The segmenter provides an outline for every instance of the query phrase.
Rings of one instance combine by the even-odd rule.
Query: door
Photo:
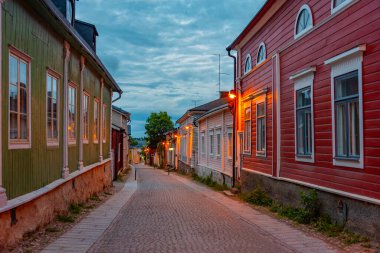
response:
[[[243,141],[243,133],[241,132],[238,133],[237,143],[236,160],[237,171],[236,174],[237,180],[240,180],[240,171],[242,167],[242,159]]]

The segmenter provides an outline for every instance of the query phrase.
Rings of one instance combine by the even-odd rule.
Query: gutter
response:
[[[233,152],[232,167],[232,171],[233,173],[232,178],[233,182],[232,183],[232,187],[235,187],[236,175],[236,130],[236,124],[237,104],[237,95],[234,100],[233,122]],[[235,95],[237,94],[236,79],[236,57],[233,55],[231,55],[231,47],[227,48],[228,54],[229,57],[233,58],[234,62],[234,91]]]
[[[207,116],[211,116],[216,113],[223,110],[223,109],[227,109],[228,108],[228,104],[225,104],[223,105],[208,111],[200,116],[200,117],[194,120],[194,122],[198,122],[203,119]]]

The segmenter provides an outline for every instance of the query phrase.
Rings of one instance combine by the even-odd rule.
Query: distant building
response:
[[[146,146],[146,142],[144,138],[135,138],[138,144],[134,146],[130,146],[129,149],[129,160],[131,164],[138,164],[138,163],[142,162],[141,155],[140,153],[142,148]]]
[[[128,128],[130,131],[130,113],[116,106],[112,106],[112,149],[114,158],[113,161],[113,180],[117,179],[117,175],[123,170],[129,168],[129,135]]]
[[[0,245],[4,246],[16,243],[26,232],[30,232],[54,219],[55,215],[67,209],[71,203],[83,202],[92,194],[100,191],[111,184],[111,166],[110,147],[112,93],[117,92],[121,94],[121,90],[95,53],[97,32],[95,26],[75,19],[75,5],[77,1],[71,0],[8,0],[0,2],[0,18],[3,22],[0,28],[2,37],[0,43],[2,62],[0,73],[1,97],[0,122],[1,128],[0,143]]]

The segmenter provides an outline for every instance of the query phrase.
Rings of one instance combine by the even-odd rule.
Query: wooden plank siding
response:
[[[1,128],[2,140],[3,186],[6,190],[8,199],[12,199],[43,187],[62,177],[63,161],[63,99],[64,39],[55,31],[36,13],[30,8],[29,3],[17,0],[8,0],[2,5],[3,25],[2,85],[2,124]],[[32,58],[30,65],[31,69],[31,149],[8,150],[9,78],[9,44]],[[59,93],[59,147],[47,147],[46,132],[46,81],[47,67],[61,75],[58,81]],[[76,171],[78,167],[79,155],[79,124],[83,121],[79,119],[80,101],[80,54],[72,47],[69,68],[69,80],[77,85],[76,96],[76,132],[77,140],[74,146],[69,145],[68,155],[70,172]],[[84,89],[90,94],[89,109],[90,137],[92,132],[94,102],[94,97],[100,98],[100,75],[95,72],[91,66],[87,65],[84,74]],[[104,101],[107,105],[106,120],[107,143],[103,144],[103,159],[109,158],[109,126],[111,110],[110,106],[111,94],[109,83],[104,85]],[[99,151],[98,144],[94,144],[91,137],[88,145],[84,144],[83,151],[84,167],[99,161]]]
[[[380,121],[379,117],[380,109],[380,92],[378,88],[380,83],[380,1],[374,0],[365,0],[357,1],[332,17],[330,0],[299,0],[295,1],[287,1],[245,45],[241,45],[239,64],[243,70],[246,56],[250,52],[254,66],[258,48],[261,42],[265,42],[268,60],[278,51],[280,57],[281,147],[280,177],[291,179],[363,196],[380,199]],[[366,44],[366,49],[364,53],[362,70],[364,158],[364,169],[358,169],[333,165],[333,148],[331,98],[331,67],[323,63],[327,60],[362,44]],[[314,147],[315,163],[310,163],[295,161],[294,100],[294,80],[289,80],[290,76],[310,66],[316,66],[313,86],[314,120]],[[266,86],[271,90],[274,70],[268,63],[255,69],[241,79],[243,97]],[[252,106],[252,155],[244,156],[243,167],[249,169],[269,174],[269,170],[271,162],[271,137],[272,131],[271,120],[267,121],[267,153],[268,161],[255,159],[256,134],[254,117],[255,113],[254,106]],[[297,13],[303,4],[308,4],[312,12],[314,27],[312,31],[294,40],[294,30]],[[268,92],[267,118],[271,118],[271,92]]]

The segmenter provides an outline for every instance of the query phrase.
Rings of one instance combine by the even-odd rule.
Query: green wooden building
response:
[[[98,34],[95,26],[75,19],[75,0],[0,0],[1,58],[0,76],[1,82],[1,104],[0,119],[1,123],[0,148],[0,212],[13,207],[27,196],[42,194],[48,191],[50,185],[56,185],[68,178],[73,177],[96,166],[111,162],[110,130],[111,126],[112,92],[123,93],[96,54],[96,38]]]

